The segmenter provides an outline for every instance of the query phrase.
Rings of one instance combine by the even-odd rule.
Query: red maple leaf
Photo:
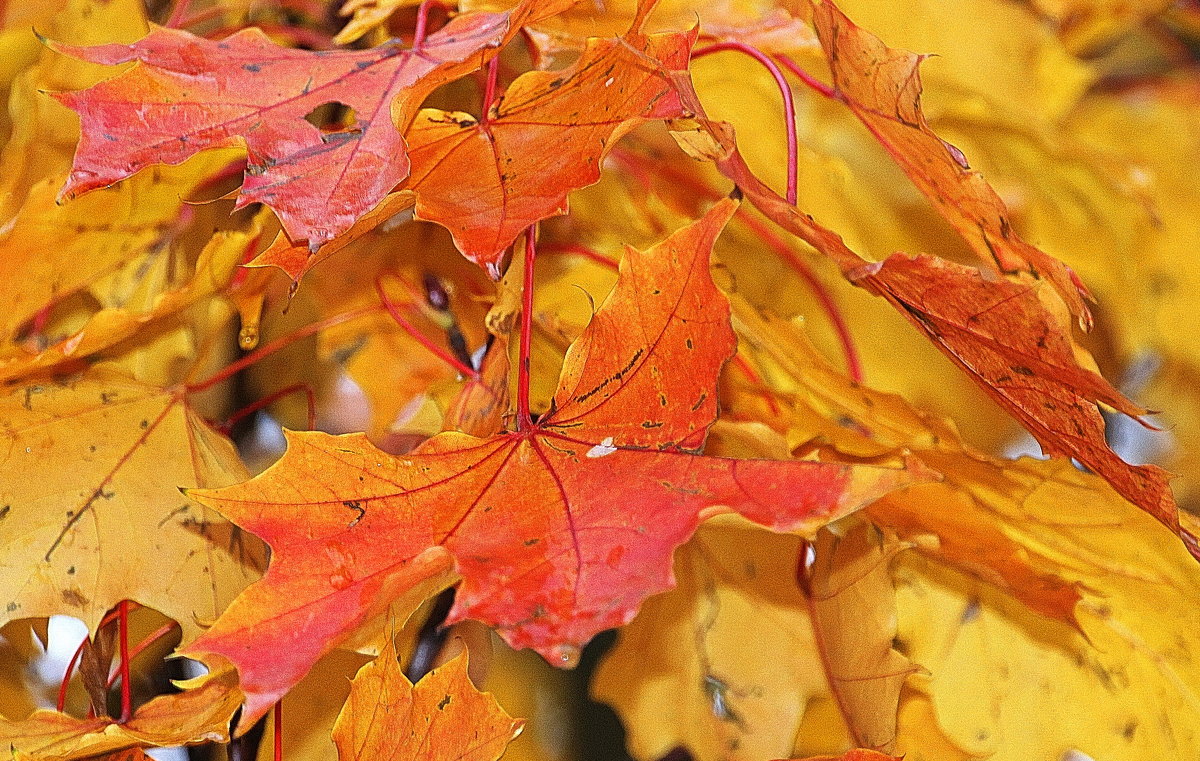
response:
[[[205,148],[245,144],[249,159],[238,207],[258,201],[274,209],[289,236],[313,250],[345,231],[409,174],[409,161],[402,133],[423,100],[439,86],[479,68],[526,24],[569,7],[569,0],[527,0],[506,13],[464,13],[408,50],[393,42],[368,50],[305,51],[278,46],[257,29],[246,29],[218,42],[177,30],[157,27],[141,42],[83,48],[58,44],[54,48],[93,63],[112,65],[137,61],[140,65],[86,90],[55,96],[81,116],[82,135],[63,194],[65,198],[114,183],[154,163],[178,164]],[[342,131],[324,132],[305,119],[315,109],[331,103],[352,107],[356,122]]]
[[[594,633],[629,621],[644,598],[672,586],[671,552],[694,532],[704,510],[734,511],[774,529],[810,531],[898,487],[931,477],[917,465],[905,470],[807,461],[735,460],[695,456],[716,416],[716,375],[735,349],[728,305],[708,273],[712,244],[737,205],[728,200],[646,253],[628,249],[617,285],[567,356],[552,410],[539,423],[487,438],[444,432],[404,458],[385,455],[361,436],[292,433],[283,459],[256,479],[232,488],[189,493],[266,540],[274,550],[267,576],[241,595],[211,629],[185,651],[192,657],[222,656],[236,664],[247,699],[245,720],[253,720],[298,681],[316,659],[401,594],[412,607],[438,582],[451,559],[462,581],[449,621],[472,618],[493,624],[514,647],[533,647],[553,662],[569,665]]]

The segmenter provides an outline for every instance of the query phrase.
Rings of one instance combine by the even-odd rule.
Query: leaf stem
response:
[[[429,9],[431,5],[435,5],[441,8],[445,9],[445,4],[439,0],[424,0],[418,7],[416,22],[413,35],[412,49],[415,51],[422,49],[427,32],[427,26]]]
[[[134,660],[145,650],[156,641],[170,632],[177,624],[173,621],[169,621],[130,649],[128,654],[130,661]],[[108,687],[112,687],[115,683],[120,673],[119,669],[114,669],[110,674],[106,683]]]
[[[89,640],[88,636],[85,636],[75,651],[70,660],[60,684],[56,704],[56,708],[60,713],[64,712],[67,694],[71,676],[80,657]]]
[[[203,391],[226,380],[242,370],[267,356],[276,352],[296,342],[326,329],[348,321],[376,313],[383,308],[379,306],[372,306],[335,315],[305,326],[289,334],[276,339],[233,362],[204,381],[185,384],[185,389],[189,394]]]
[[[132,715],[132,696],[131,687],[128,618],[129,609],[127,600],[122,600],[118,605],[118,634],[120,657],[120,666],[119,671],[121,682],[121,712],[119,723],[123,724],[128,722]]]
[[[481,110],[481,124],[487,124],[490,120],[490,111],[495,99],[498,79],[499,67],[499,58],[497,54],[489,61],[486,81]]]
[[[163,26],[170,28],[181,28],[184,20],[190,8],[191,0],[177,0],[170,16]]]
[[[849,327],[837,305],[828,291],[805,261],[782,238],[777,235],[763,222],[747,213],[739,212],[738,219],[789,265],[805,282],[829,319],[842,347],[848,375],[855,383],[864,382],[864,373],[863,366]]]
[[[536,239],[537,224],[527,228],[525,239],[524,263],[518,373],[517,419],[518,431],[529,431],[533,426],[529,402],[530,392],[530,347],[532,336],[533,291],[534,283],[533,279],[536,254]]]
[[[83,650],[89,642],[90,635],[85,635],[69,662],[60,684],[56,705],[56,709],[60,712],[64,712],[69,680],[73,673],[75,666],[82,654]],[[112,610],[103,617],[96,627],[97,631],[117,619],[118,610]],[[138,603],[133,603],[131,607],[135,610],[141,607]]]
[[[273,755],[274,761],[282,761],[282,702],[281,700],[274,705],[272,726],[273,730]]]
[[[448,351],[435,343],[421,332],[401,314],[399,308],[393,303],[383,287],[382,274],[375,279],[375,287],[383,305],[396,323],[425,348],[451,366],[463,377],[478,380],[479,376],[478,372],[464,363]]]
[[[296,383],[274,392],[236,411],[217,427],[227,435],[237,423],[246,417],[268,406],[279,399],[298,391],[303,391],[305,395],[307,404],[307,430],[315,430],[315,395],[311,386],[306,383]]]
[[[840,100],[838,92],[832,87],[814,78],[793,59],[785,54],[776,54],[774,58],[806,85],[826,98]]]
[[[737,51],[752,57],[767,69],[775,80],[783,99],[787,138],[787,153],[788,157],[786,198],[788,203],[793,206],[797,205],[798,169],[798,145],[794,99],[792,91],[783,73],[775,62],[763,52],[752,46],[733,41],[724,41],[712,44],[694,52],[692,58],[697,59],[710,54],[725,51]]]

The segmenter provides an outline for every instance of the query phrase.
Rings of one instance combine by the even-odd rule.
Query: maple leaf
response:
[[[707,274],[713,242],[737,204],[728,200],[644,254],[629,248],[616,287],[567,355],[552,411],[527,429],[483,439],[454,432],[437,435],[405,458],[388,457],[359,436],[292,433],[284,457],[260,477],[234,488],[189,493],[266,540],[274,552],[267,576],[237,599],[211,629],[184,652],[195,658],[222,657],[238,666],[249,721],[260,715],[350,630],[384,609],[390,596],[435,584],[450,555],[463,580],[448,621],[473,618],[495,626],[514,647],[533,647],[554,663],[572,664],[581,645],[600,630],[627,623],[644,597],[671,586],[670,553],[695,530],[702,510],[720,506],[778,530],[810,531],[893,489],[931,476],[927,471],[796,461],[730,460],[694,456],[716,414],[716,374],[734,350],[727,304]]]
[[[139,708],[129,721],[122,724],[106,717],[80,719],[53,710],[39,709],[24,720],[14,722],[0,717],[0,741],[14,752],[27,754],[41,761],[70,761],[126,748],[152,746],[167,747],[191,743],[228,741],[228,724],[239,706],[241,696],[236,687],[236,677],[232,670],[181,683],[184,692],[156,697]]]
[[[382,758],[398,761],[421,759],[427,761],[494,761],[502,755],[508,745],[522,731],[523,721],[510,718],[491,695],[479,692],[468,678],[466,652],[426,674],[415,686],[401,672],[395,648],[389,639],[377,658],[363,667],[353,679],[349,697],[334,726],[333,738],[338,750],[338,761],[353,761]]]
[[[814,4],[813,23],[830,67],[836,97],[850,108],[942,215],[986,262],[993,262],[1003,273],[1026,272],[1048,279],[1085,328],[1091,327],[1091,318],[1083,298],[1090,296],[1082,283],[1066,265],[1022,240],[1014,230],[1004,203],[978,172],[971,171],[962,153],[936,135],[928,126],[920,102],[922,85],[918,68],[924,56],[888,48],[879,38],[855,25],[830,1]]]
[[[1168,484],[1168,473],[1155,465],[1129,465],[1111,450],[1104,437],[1105,426],[1097,402],[1103,402],[1132,417],[1146,413],[1098,374],[1079,365],[1068,318],[1054,309],[1055,296],[1044,292],[1036,280],[991,280],[975,269],[934,257],[896,254],[882,262],[868,262],[846,246],[841,237],[791,205],[755,177],[735,150],[718,164],[763,214],[831,258],[850,282],[886,299],[988,394],[1032,433],[1048,453],[1071,456],[1104,476],[1120,494],[1174,530],[1193,554],[1200,560],[1200,541],[1179,524],[1177,506]]]
[[[1064,578],[1058,565],[1018,544],[994,523],[978,516],[1018,513],[1026,496],[1043,487],[1057,469],[1073,467],[1064,459],[1045,463],[1027,458],[1015,461],[990,458],[963,443],[955,426],[920,412],[902,398],[856,384],[832,368],[809,341],[801,325],[762,317],[740,299],[734,299],[735,315],[744,328],[744,350],[770,369],[793,400],[794,410],[788,424],[788,441],[820,442],[849,457],[870,458],[905,449],[943,476],[938,485],[923,485],[920,498],[911,500],[884,498],[868,507],[872,520],[956,569],[999,587],[1039,614],[1076,625],[1075,610],[1081,594],[1076,585]],[[929,534],[940,537],[936,546],[918,541]],[[947,505],[942,509],[928,509],[934,503]]]
[[[675,118],[685,114],[672,79],[685,70],[696,32],[646,35],[639,31],[641,16],[623,37],[591,39],[579,59],[564,70],[527,72],[516,79],[482,120],[461,112],[422,109],[405,134],[412,171],[398,190],[317,254],[280,238],[252,264],[279,266],[296,281],[314,265],[414,203],[417,216],[448,228],[460,252],[498,279],[504,252],[527,226],[551,216],[566,213],[568,193],[598,181],[604,157],[621,136],[647,120]]]
[[[640,32],[641,19],[621,38],[591,39],[576,63],[564,70],[527,73],[516,79],[482,121],[465,114],[423,109],[407,133],[413,170],[404,187],[416,193],[416,215],[451,229],[459,250],[498,279],[502,254],[526,227],[547,217],[567,212],[567,193],[598,181],[606,152],[625,133],[646,120],[677,117],[684,114],[672,81],[672,73],[685,71],[696,32],[647,36]]]
[[[0,75],[10,123],[5,124],[3,147],[0,151],[0,163],[5,170],[0,180],[0,226],[7,225],[35,186],[42,180],[67,173],[79,138],[79,124],[67,109],[43,93],[84,88],[111,74],[103,67],[64,58],[47,49],[30,30],[37,29],[51,38],[82,45],[134,41],[147,33],[146,8],[136,0],[116,0],[102,4],[87,0],[58,0],[26,6],[32,11],[26,18],[0,33],[4,38],[0,43],[6,52]],[[21,65],[23,47],[30,55],[26,66]]]
[[[229,441],[210,429],[179,394],[138,383],[105,368],[96,368],[78,378],[60,383],[40,382],[10,389],[0,399],[0,541],[6,549],[0,565],[0,621],[68,612],[82,619],[93,632],[104,614],[122,600],[132,599],[161,611],[181,623],[185,641],[197,635],[200,621],[213,620],[238,591],[253,579],[262,562],[260,544],[207,509],[190,503],[177,492],[178,485],[227,485],[248,475]]]
[[[152,335],[151,327],[179,317],[181,312],[221,291],[228,285],[245,253],[261,232],[261,220],[256,220],[249,233],[233,232],[218,232],[208,242],[200,255],[194,276],[181,286],[156,295],[151,308],[145,311],[127,308],[103,309],[91,316],[81,329],[36,353],[0,346],[0,381],[6,381],[47,371],[64,364],[93,356],[122,342]]]
[[[509,12],[469,14],[457,17],[411,50],[392,43],[364,51],[306,51],[279,47],[257,29],[246,29],[218,42],[177,30],[156,27],[140,43],[83,48],[58,44],[53,47],[83,60],[111,65],[137,61],[140,65],[90,89],[55,96],[80,114],[83,131],[70,176],[61,194],[67,198],[119,181],[154,163],[176,164],[206,148],[245,144],[249,163],[237,207],[258,201],[274,209],[292,240],[307,242],[312,251],[346,230],[408,174],[409,162],[401,133],[424,98],[436,88],[481,66],[527,23],[569,5],[570,0],[528,0]],[[330,102],[354,108],[356,123],[344,130],[324,133],[305,119],[309,113]]]
[[[34,185],[12,223],[0,232],[0,300],[6,305],[0,317],[0,340],[11,341],[20,327],[43,308],[90,286],[124,267],[139,264],[145,256],[170,235],[184,206],[182,201],[231,157],[215,152],[179,168],[161,168],[141,175],[120,186],[100,191],[69,205],[55,205],[54,195],[63,178],[49,178]]]
[[[940,728],[965,752],[1004,761],[1070,757],[1072,748],[1095,758],[1192,758],[1200,751],[1200,659],[1200,617],[1194,598],[1200,567],[1156,522],[1121,499],[1096,476],[1080,472],[1065,461],[1034,463],[1054,476],[1028,490],[1019,510],[1006,514],[955,503],[953,507],[924,503],[923,508],[965,510],[971,522],[990,522],[1032,554],[1044,555],[1083,590],[1077,629],[1031,613],[1004,591],[953,572],[936,557],[906,553],[897,560],[898,643],[932,675],[915,683],[930,696]],[[923,737],[900,742],[911,758],[923,754]]]
[[[1073,457],[1103,476],[1118,492],[1180,534],[1193,553],[1200,557],[1194,538],[1180,528],[1176,503],[1170,491],[1167,472],[1154,465],[1129,465],[1113,452],[1104,437],[1105,424],[1096,403],[1100,401],[1134,418],[1145,413],[1096,373],[1079,366],[1069,334],[1070,324],[1047,308],[1037,282],[990,281],[974,269],[933,257],[893,255],[872,273],[861,278],[867,286],[889,300],[957,364],[982,383],[982,387],[1033,434],[1047,454]]]
[[[596,698],[611,704],[622,717],[634,757],[655,760],[681,744],[701,760],[775,758],[792,753],[804,717],[815,700],[832,699],[857,743],[884,746],[893,742],[900,686],[915,667],[891,648],[895,630],[890,561],[902,544],[876,542],[869,526],[854,526],[842,540],[823,530],[818,536],[814,566],[798,585],[797,567],[805,561],[808,549],[799,537],[765,535],[762,530],[724,518],[707,523],[675,555],[679,586],[647,602],[636,618],[619,632],[617,643],[601,662],[591,689]]]

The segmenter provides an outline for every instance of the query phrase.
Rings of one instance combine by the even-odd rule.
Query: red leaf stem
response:
[[[499,56],[491,58],[488,65],[485,89],[482,102],[480,123],[486,125],[490,119],[490,111],[495,99],[498,79],[499,67]]]
[[[60,683],[56,705],[56,709],[60,712],[64,712],[68,688],[72,674],[78,661],[82,654],[84,648],[88,642],[88,637],[85,636],[73,654],[68,664],[63,677]]]
[[[184,20],[190,8],[191,0],[177,0],[170,16],[165,23],[164,26],[171,28],[182,28],[184,25]]]
[[[307,430],[315,430],[315,395],[311,387],[306,383],[296,383],[274,392],[232,413],[218,428],[227,435],[237,423],[246,417],[268,406],[279,399],[298,391],[303,391],[305,395],[307,404]]]
[[[128,621],[129,604],[127,600],[122,600],[118,605],[118,622],[119,630],[118,634],[120,658],[119,672],[121,681],[121,712],[119,723],[123,724],[129,721],[132,716],[132,701],[130,671],[130,663]]]
[[[798,170],[798,143],[795,119],[795,108],[793,94],[784,74],[771,58],[758,49],[740,42],[726,41],[712,44],[692,53],[693,60],[714,53],[725,51],[737,51],[752,57],[767,69],[775,80],[783,99],[785,123],[787,138],[787,154],[788,158],[786,199],[793,207],[797,202]]]
[[[446,5],[439,0],[424,0],[418,8],[412,46],[413,50],[419,50],[423,45],[427,31],[428,15],[429,9],[432,4],[446,10]]]
[[[381,310],[383,306],[374,306],[335,315],[310,324],[274,340],[237,360],[203,381],[185,384],[185,390],[190,393],[200,392],[221,383],[252,364],[298,341],[313,335],[323,330],[348,321],[376,313]]]
[[[282,700],[274,704],[272,725],[273,731],[273,755],[274,761],[282,761]]]
[[[128,654],[130,662],[137,658],[143,651],[156,641],[170,632],[177,624],[173,621],[169,621],[163,625],[157,630],[146,637],[130,649]],[[120,674],[119,668],[112,670],[107,681],[107,686],[112,687]]]
[[[737,218],[790,266],[805,282],[830,320],[843,350],[849,377],[857,383],[863,383],[864,373],[862,363],[848,325],[831,295],[802,257],[782,238],[774,233],[764,222],[748,213],[741,212]]]
[[[525,241],[524,264],[520,334],[518,377],[517,419],[518,431],[530,431],[533,426],[529,405],[530,387],[530,346],[532,337],[533,279],[536,251],[535,239],[537,226],[532,224],[526,232]]]
[[[383,305],[396,323],[428,350],[455,369],[461,376],[475,380],[479,380],[479,373],[465,364],[451,353],[433,342],[404,317],[397,306],[391,301],[383,287],[381,274],[375,281],[375,287]]]
[[[82,654],[84,648],[89,641],[89,637],[85,635],[69,662],[61,681],[57,697],[56,708],[59,712],[63,712],[65,708],[66,697],[70,679],[77,663]],[[117,618],[118,611],[114,610],[105,615],[97,626],[97,631]],[[132,603],[132,610],[142,607],[137,603]]]
[[[835,89],[814,78],[793,59],[785,54],[776,54],[775,59],[806,85],[824,97],[837,100],[841,99]]]

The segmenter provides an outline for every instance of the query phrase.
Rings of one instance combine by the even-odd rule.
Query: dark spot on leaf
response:
[[[981,607],[979,600],[973,598],[968,603],[960,617],[960,622],[963,624],[969,623],[977,619],[980,613]]]
[[[140,428],[144,430],[148,428],[149,424],[149,423],[148,419],[142,419],[139,424]]]
[[[11,510],[11,505],[4,505],[0,510],[0,520],[2,520],[7,517],[7,516]]]
[[[615,382],[619,382],[634,366],[638,361],[644,352],[644,348],[638,348],[637,350],[625,366],[602,381],[589,391],[575,398],[576,403],[582,403],[591,397],[600,392],[609,385]]]
[[[79,590],[72,589],[62,591],[61,596],[63,600],[66,604],[81,608],[88,604],[88,600]]]
[[[20,606],[15,602],[9,602],[6,607],[6,612],[10,613],[16,611]]]
[[[262,68],[261,64],[250,63],[246,64],[243,64],[242,68],[247,71],[254,73],[260,72]]]
[[[1016,373],[1021,375],[1028,376],[1026,377],[1035,375],[1034,371],[1026,367],[1022,366],[1011,366],[1011,370]]]
[[[524,546],[532,546],[538,543],[541,540],[538,538],[532,538],[526,540],[523,542]]]
[[[445,707],[450,704],[452,699],[450,694],[446,694],[440,702],[437,705],[438,710],[444,710]]]
[[[347,524],[347,528],[356,526],[366,514],[366,510],[359,501],[343,501],[343,505],[348,508],[357,512],[357,516],[349,523]]]
[[[662,427],[665,424],[662,422],[642,421],[641,426],[645,429],[650,429]]]

